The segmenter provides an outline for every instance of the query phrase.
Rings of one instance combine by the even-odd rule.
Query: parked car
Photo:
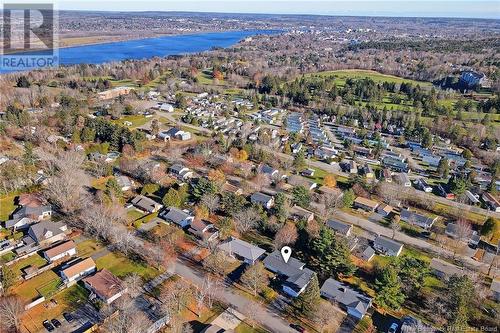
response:
[[[305,333],[306,331],[307,330],[303,327],[297,324],[290,324],[290,328],[291,327],[297,331],[301,333]]]
[[[51,320],[52,325],[57,328],[58,328],[62,325],[60,321],[54,318],[54,319]]]
[[[74,319],[73,315],[71,313],[65,312],[63,314],[64,319],[68,322],[72,322]]]
[[[43,325],[47,330],[47,331],[51,332],[55,330],[54,326],[47,320],[46,319],[43,323]]]
[[[396,332],[398,328],[398,324],[396,323],[392,323],[388,331],[388,333],[396,333]]]

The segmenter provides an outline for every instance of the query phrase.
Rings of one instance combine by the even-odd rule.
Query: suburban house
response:
[[[297,259],[292,257],[285,263],[281,255],[280,251],[277,250],[267,256],[263,261],[266,269],[282,277],[286,278],[282,286],[282,290],[287,294],[293,297],[298,297],[306,288],[315,273],[311,270],[304,267],[306,265]]]
[[[261,192],[256,192],[251,195],[250,201],[251,199],[251,203],[258,204],[268,209],[272,208],[274,204],[274,197],[270,196]]]
[[[115,177],[118,184],[118,185],[122,191],[127,191],[133,188],[133,182],[129,177],[122,175],[120,175]]]
[[[383,236],[378,236],[374,241],[373,245],[375,250],[380,253],[389,256],[399,256],[403,248],[403,244],[401,244],[395,241]]]
[[[54,262],[62,258],[66,257],[70,257],[76,255],[76,249],[75,244],[73,240],[70,240],[56,245],[44,251],[43,254],[44,258],[50,263]]]
[[[266,251],[258,247],[242,240],[232,237],[229,238],[229,239],[219,245],[218,248],[223,251],[227,253],[231,256],[239,259],[250,265],[252,265],[264,255],[265,252]]]
[[[482,193],[482,197],[483,199],[490,209],[496,212],[500,212],[500,204],[499,202],[494,196],[487,192]]]
[[[189,226],[188,231],[196,236],[200,239],[204,241],[213,241],[218,237],[219,233],[218,229],[210,222],[206,220],[200,219],[193,219]]]
[[[273,179],[279,175],[279,170],[277,169],[275,169],[266,164],[262,164],[257,168],[257,172],[260,173],[262,173],[267,175],[272,179]]]
[[[431,193],[433,189],[423,178],[417,178],[419,179],[415,180],[415,184],[417,188],[427,193]]]
[[[372,305],[372,299],[352,289],[345,284],[329,277],[324,283],[320,290],[320,294],[327,299],[336,303],[346,310],[349,315],[361,320]]]
[[[106,269],[102,269],[102,270],[94,274],[83,279],[84,286],[91,292],[91,300],[94,296],[106,304],[110,304],[117,299],[127,292],[127,288],[126,288],[121,280]]]
[[[41,206],[23,206],[18,210],[12,214],[12,219],[20,219],[26,217],[30,218],[31,219],[39,221],[46,218],[50,217],[52,214],[52,209],[50,205],[43,205]]]
[[[318,189],[319,193],[323,194],[330,195],[339,199],[342,198],[343,194],[342,190],[339,190],[341,189],[335,187],[335,188],[328,187],[323,185],[324,186],[319,187]]]
[[[178,225],[183,228],[189,226],[194,219],[194,215],[193,217],[188,211],[179,209],[180,208],[173,207],[169,207],[161,212],[160,211],[159,217],[165,220],[165,221],[174,223]]]
[[[142,195],[137,195],[139,196],[134,197],[131,202],[133,206],[134,206],[138,209],[145,212],[152,213],[156,212],[163,207],[163,205],[158,203],[155,201],[149,198]]]
[[[6,221],[5,221],[4,225],[6,229],[12,229],[15,231],[19,229],[24,229],[28,227],[37,221],[28,217],[24,217],[22,218],[11,219]]]
[[[368,246],[359,254],[359,258],[368,262],[372,259],[375,255],[376,254],[374,249],[370,246]]]
[[[371,212],[376,211],[374,210],[378,207],[379,203],[369,199],[367,199],[363,197],[358,196],[355,200],[354,203],[354,207],[356,208],[360,208],[366,211]]]
[[[76,281],[96,271],[96,267],[95,263],[91,257],[84,259],[79,261],[75,263],[74,261],[64,266],[60,273],[62,278],[65,283],[71,283]]]
[[[330,228],[337,234],[338,234],[342,235],[346,237],[350,236],[353,228],[354,227],[350,224],[331,219],[327,220],[326,225]]]
[[[407,209],[402,209],[401,212],[400,216],[402,221],[410,224],[415,225],[427,230],[431,228],[433,224],[437,221],[437,216],[433,218],[424,215]]]
[[[463,276],[468,273],[462,268],[450,263],[440,259],[436,258],[432,258],[430,265],[430,269],[432,270],[435,275],[442,279],[447,279],[454,275],[459,276]]]
[[[170,136],[169,131],[165,130],[164,131],[160,131],[157,135],[157,138],[165,142],[166,142],[170,140]]]
[[[168,103],[160,102],[156,104],[158,105],[153,106],[153,110],[154,109],[165,112],[174,112],[174,107],[170,104]]]
[[[169,169],[170,173],[174,175],[182,180],[185,180],[190,178],[193,177],[193,172],[188,168],[180,164],[173,164]]]
[[[290,175],[292,176],[288,177],[287,183],[295,187],[296,186],[302,186],[311,191],[317,187],[317,183],[314,182],[304,178],[304,177],[297,175]]]
[[[493,298],[497,303],[500,302],[500,279],[494,279],[491,284],[490,290],[491,290],[493,294]]]
[[[384,217],[386,217],[390,215],[393,211],[393,207],[389,205],[385,204],[381,204],[377,207],[376,212]]]
[[[304,220],[308,222],[312,221],[314,218],[314,213],[308,210],[296,205],[294,205],[290,210],[290,214],[293,219],[298,220]]]
[[[174,138],[178,140],[185,141],[192,139],[190,138],[192,137],[190,132],[184,131],[177,128],[172,128],[167,131],[164,133],[170,137],[168,138]]]
[[[305,177],[313,177],[315,173],[315,170],[313,169],[307,168],[309,169],[306,169],[300,172],[301,175]]]
[[[243,192],[242,188],[241,188],[226,181],[223,185],[222,188],[222,192],[227,192],[231,193],[235,195],[242,195],[243,193]]]
[[[65,231],[67,230],[67,225],[61,222],[42,221],[38,223],[31,225],[28,230],[28,236],[34,240],[38,244],[42,246],[51,244],[60,241],[64,240],[66,237]]]
[[[455,198],[455,194],[451,192],[449,186],[443,186],[442,184],[438,184],[437,189],[438,193],[443,197],[450,200],[454,200]]]

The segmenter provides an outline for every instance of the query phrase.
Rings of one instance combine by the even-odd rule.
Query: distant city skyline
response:
[[[481,18],[500,19],[500,1],[474,1],[470,0],[454,1],[450,0],[432,1],[425,0],[419,1],[378,1],[370,0],[334,1],[330,0],[316,1],[290,0],[278,0],[270,1],[260,0],[246,1],[242,0],[220,1],[200,0],[174,1],[147,0],[143,1],[123,0],[84,1],[80,0],[58,0],[59,9],[64,10],[126,11],[176,11],[199,12],[238,13],[273,14],[304,14],[342,16],[379,16],[402,17],[447,17],[470,18]]]

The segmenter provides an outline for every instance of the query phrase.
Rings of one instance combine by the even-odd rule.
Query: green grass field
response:
[[[0,197],[0,221],[4,221],[8,220],[13,211],[18,207],[14,203],[16,196],[17,198],[17,194],[10,194],[8,195],[4,195]]]
[[[18,276],[22,274],[21,269],[26,267],[28,266],[32,266],[38,268],[44,266],[48,263],[47,262],[44,258],[37,254],[35,254],[19,261],[11,265],[10,267],[14,272]]]
[[[159,275],[159,271],[151,267],[146,265],[145,263],[132,261],[132,260],[118,254],[110,253],[96,260],[96,264],[98,269],[106,268],[118,277],[123,278],[128,275],[132,273],[136,273],[140,276],[145,280],[149,280]]]
[[[127,115],[129,116],[124,116],[119,119],[110,121],[112,122],[112,123],[130,128],[130,129],[134,129],[143,125],[147,123],[153,119],[154,118],[146,118],[145,116],[141,115]],[[127,121],[133,124],[129,126],[128,126],[123,123]]]
[[[407,83],[418,84],[422,87],[430,87],[433,85],[429,82],[425,82],[412,80],[390,75],[386,75],[375,71],[369,70],[351,69],[353,70],[347,70],[327,71],[315,73],[308,74],[308,76],[317,76],[321,77],[334,76],[338,78],[336,81],[337,84],[343,86],[347,78],[354,78],[358,79],[369,78],[377,82],[403,83]]]

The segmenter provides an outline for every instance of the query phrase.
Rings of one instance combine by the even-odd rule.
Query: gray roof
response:
[[[354,308],[362,314],[365,314],[371,305],[372,299],[352,289],[345,284],[336,280],[329,278],[325,282],[321,288],[321,292],[324,296],[336,301],[338,303],[350,308]]]
[[[308,284],[314,275],[315,273],[311,270],[307,268],[302,269],[304,270],[299,270],[293,275],[289,276],[285,282],[286,285],[297,291],[301,290],[303,288],[308,285]]]
[[[392,250],[393,252],[397,252],[404,246],[400,243],[383,236],[379,236],[375,239],[374,244],[379,246],[383,248]]]
[[[347,234],[352,227],[352,225],[335,220],[329,219],[326,223],[328,227],[329,227],[335,231],[343,235],[347,235]]]
[[[189,214],[178,208],[174,207],[169,207],[167,213],[161,214],[162,215],[160,216],[166,220],[171,221],[178,224],[190,216]]]
[[[175,173],[180,173],[181,170],[185,168],[183,165],[179,164],[175,164],[170,167],[170,170],[177,172]]]
[[[65,226],[65,224],[61,222],[42,221],[38,223],[31,225],[29,231],[30,235],[34,236],[35,237],[35,241],[39,242],[45,240],[45,236],[47,232],[51,232],[53,237],[54,236],[65,232],[60,229]]]
[[[260,168],[260,172],[263,173],[271,175],[279,170],[273,168],[266,164],[262,164]]]
[[[10,228],[14,227],[17,223],[24,219],[25,219],[24,224],[29,224],[35,221],[27,217],[23,217],[21,218],[16,218],[9,220],[5,221],[5,228]]]
[[[33,206],[35,207],[29,206],[24,206],[22,207],[12,215],[13,219],[20,218],[33,215],[35,216],[39,216],[43,214],[45,212],[51,211],[52,210],[50,205],[45,205],[43,206]]]
[[[401,220],[406,222],[420,226],[427,228],[430,228],[434,222],[436,218],[433,219],[433,218],[420,214],[416,212],[405,209],[404,208],[401,212]]]
[[[251,202],[254,203],[263,203],[267,204],[272,198],[272,197],[268,195],[261,192],[256,192],[252,194],[251,198]]]
[[[220,244],[218,248],[231,254],[235,254],[239,256],[249,260],[254,261],[261,257],[266,251],[262,249],[245,241],[235,238],[231,238],[230,240]]]
[[[364,261],[369,261],[375,254],[375,250],[370,246],[368,246],[362,253],[361,255],[361,259],[366,260]]]
[[[493,279],[490,289],[495,292],[500,293],[500,281],[499,279],[495,279],[494,281]]]
[[[153,211],[158,203],[151,199],[142,195],[138,195],[131,200],[132,204],[147,211]]]
[[[263,261],[266,268],[276,273],[287,276],[291,276],[297,274],[297,271],[302,269],[306,265],[296,258],[290,257],[289,261],[286,264],[282,257],[280,251],[277,250],[267,256]]]
[[[466,275],[467,273],[464,269],[460,267],[440,259],[436,258],[432,258],[430,265],[430,268],[434,270],[444,274],[447,276],[451,276],[455,275],[460,276]]]

